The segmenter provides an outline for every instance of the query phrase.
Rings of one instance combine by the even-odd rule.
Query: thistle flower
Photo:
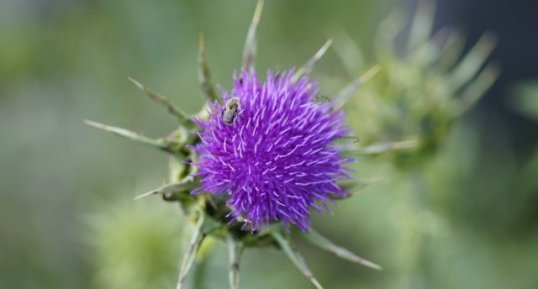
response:
[[[227,241],[230,258],[230,287],[237,289],[239,282],[238,264],[243,247],[273,246],[283,251],[310,282],[318,289],[322,287],[292,244],[290,225],[298,226],[304,238],[320,248],[349,261],[379,270],[381,267],[335,244],[310,227],[311,210],[323,211],[332,200],[348,197],[344,185],[349,188],[349,171],[344,165],[353,159],[342,157],[349,147],[334,144],[338,139],[350,137],[344,123],[343,105],[360,86],[377,72],[376,68],[371,69],[325,103],[317,101],[318,85],[307,76],[332,43],[329,39],[301,68],[277,73],[269,71],[264,81],[259,80],[254,68],[256,29],[260,19],[263,1],[259,0],[246,39],[241,72],[236,75],[233,88],[219,96],[212,81],[209,66],[205,58],[205,44],[201,36],[199,46],[199,77],[202,90],[207,99],[205,107],[195,116],[187,115],[166,98],[134,80],[130,79],[138,88],[169,111],[178,122],[179,127],[165,138],[152,139],[131,131],[90,121],[87,124],[158,149],[171,155],[170,183],[136,198],[159,194],[165,201],[178,202],[192,224],[193,231],[179,270],[177,289],[181,289],[203,243],[209,236]]]
[[[258,229],[264,224],[275,221],[297,225],[303,232],[310,228],[310,208],[322,210],[316,203],[327,204],[333,196],[342,197],[346,194],[336,181],[349,177],[342,164],[350,160],[341,156],[339,150],[333,144],[334,140],[347,136],[348,132],[343,123],[344,116],[342,112],[334,110],[330,102],[316,103],[317,84],[304,76],[294,83],[295,70],[279,73],[269,72],[264,83],[260,82],[255,72],[251,70],[242,72],[235,80],[233,89],[222,97],[224,106],[216,103],[211,107],[210,120],[198,122],[202,129],[200,136],[202,143],[196,148],[200,156],[199,166],[204,190],[213,194],[230,194],[227,204],[231,207],[234,219],[241,217],[247,220],[253,230]],[[234,100],[239,102],[231,123],[226,122],[227,109],[226,104]]]

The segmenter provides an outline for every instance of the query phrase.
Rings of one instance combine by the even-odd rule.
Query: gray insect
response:
[[[239,98],[235,97],[234,97],[226,101],[224,109],[222,114],[223,122],[227,125],[232,125],[240,109],[240,102]]]

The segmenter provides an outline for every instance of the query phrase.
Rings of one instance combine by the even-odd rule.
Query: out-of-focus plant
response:
[[[427,180],[428,166],[446,142],[456,122],[482,97],[498,78],[499,70],[496,65],[487,62],[495,44],[495,38],[487,32],[466,54],[463,36],[449,28],[443,28],[433,34],[434,6],[432,1],[418,1],[418,8],[409,26],[397,11],[380,24],[376,39],[373,62],[379,66],[379,74],[354,93],[352,105],[346,107],[350,113],[350,123],[365,148],[359,149],[363,156],[384,153],[404,179],[409,180],[411,188],[410,194],[396,193],[394,200],[397,208],[395,225],[400,232],[399,246],[403,263],[399,268],[398,286],[413,288],[425,287],[432,268],[425,262],[430,259],[437,238],[447,231],[442,218],[433,208],[431,199],[432,195]],[[352,59],[365,59],[361,52],[343,32],[341,41],[337,41],[337,52],[350,73],[354,73],[361,65]],[[387,163],[387,157],[379,159]]]
[[[434,193],[428,183],[428,167],[447,141],[453,130],[455,122],[479,100],[494,83],[499,76],[499,68],[487,61],[495,45],[495,37],[487,33],[464,54],[465,44],[462,36],[450,28],[443,28],[433,34],[434,6],[431,1],[419,1],[416,13],[408,29],[403,29],[404,21],[396,14],[384,21],[380,26],[376,43],[376,61],[382,67],[380,76],[364,86],[355,97],[355,107],[358,111],[356,124],[365,142],[396,139],[413,139],[418,146],[412,150],[397,150],[392,154],[393,162],[405,178],[409,180],[411,187],[410,194],[399,194],[399,220],[398,225],[401,232],[401,245],[403,259],[407,261],[401,271],[399,280],[404,286],[417,287],[427,286],[428,280],[432,275],[432,269],[428,262],[439,239],[450,231],[443,218],[436,209],[433,199]],[[366,121],[369,125],[361,127]]]
[[[112,205],[107,205],[89,219],[90,230],[89,241],[96,253],[93,257],[98,265],[95,281],[96,288],[115,288],[119,289],[126,288],[162,288],[173,284],[177,264],[175,256],[179,254],[182,232],[181,228],[177,226],[177,215],[174,210],[152,200],[148,202],[134,202],[130,200],[123,200]]]
[[[396,165],[413,165],[429,157],[441,147],[450,133],[454,122],[473,106],[493,84],[499,75],[499,70],[496,64],[486,63],[496,43],[493,35],[487,33],[464,55],[464,38],[451,28],[443,28],[432,35],[433,26],[434,6],[431,1],[419,1],[417,11],[408,30],[401,13],[396,12],[381,23],[376,37],[374,62],[380,67],[380,74],[360,88],[353,97],[353,105],[346,106],[348,110],[353,111],[350,123],[365,145],[382,142],[387,142],[363,153],[375,154],[391,149]],[[360,55],[359,49],[354,47],[353,43],[344,37],[338,44],[336,50],[350,73],[356,71],[360,63],[351,61],[345,51],[351,51]],[[408,140],[403,142],[393,142],[396,140]],[[364,56],[355,58],[364,60]],[[409,151],[404,148],[414,148]]]
[[[514,93],[516,97],[513,100],[512,106],[519,112],[523,115],[532,119],[538,122],[538,82],[534,81],[535,82],[528,82],[519,84],[515,89]]]

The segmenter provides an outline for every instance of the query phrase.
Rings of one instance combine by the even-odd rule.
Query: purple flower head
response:
[[[232,217],[236,219],[240,217],[248,221],[251,231],[273,222],[281,222],[298,226],[302,231],[308,231],[310,226],[310,213],[311,207],[321,212],[331,200],[331,196],[344,196],[345,192],[336,182],[348,176],[348,171],[342,165],[350,160],[342,157],[339,150],[332,142],[348,135],[348,129],[343,125],[344,116],[341,111],[334,111],[330,102],[315,102],[318,91],[317,83],[303,77],[294,83],[295,70],[277,73],[269,71],[264,84],[259,81],[255,72],[252,70],[243,72],[234,78],[234,88],[229,92],[223,94],[223,104],[214,103],[210,112],[210,120],[198,122],[202,129],[200,135],[202,142],[196,149],[200,157],[199,165],[204,191],[214,194],[227,194]]]

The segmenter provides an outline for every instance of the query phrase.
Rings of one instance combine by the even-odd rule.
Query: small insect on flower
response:
[[[234,97],[226,101],[224,109],[222,113],[222,117],[223,121],[226,125],[232,125],[240,109],[240,99],[236,97]]]

